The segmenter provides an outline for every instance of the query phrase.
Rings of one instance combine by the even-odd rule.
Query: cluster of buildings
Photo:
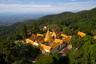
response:
[[[69,51],[70,50],[72,49],[72,44],[71,43],[72,37],[73,36],[62,33],[58,33],[54,31],[50,31],[49,28],[48,30],[46,26],[44,26],[44,30],[45,30],[47,31],[43,34],[38,34],[40,33],[34,34],[33,34],[28,38],[25,39],[26,43],[29,43],[33,45],[34,46],[35,46],[39,47],[43,54],[48,53],[53,53],[58,52],[63,55],[66,55]],[[79,35],[81,37],[85,37],[86,35],[86,34],[82,32],[78,32],[77,35]]]

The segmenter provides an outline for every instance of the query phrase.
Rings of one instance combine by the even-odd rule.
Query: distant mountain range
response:
[[[9,25],[13,24],[17,22],[20,22],[32,19],[36,19],[40,17],[46,15],[44,14],[38,14],[26,13],[19,13],[21,14],[17,13],[18,14],[14,13],[0,13],[0,25]]]

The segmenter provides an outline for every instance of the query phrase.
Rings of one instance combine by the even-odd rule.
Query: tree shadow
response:
[[[7,64],[7,62],[5,60],[6,55],[2,54],[0,54],[0,64]]]
[[[58,61],[56,58],[53,58],[53,64],[69,64],[69,58],[66,56],[61,56]]]

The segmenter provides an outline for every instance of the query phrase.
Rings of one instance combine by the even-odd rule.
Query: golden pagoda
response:
[[[49,46],[52,48],[54,48],[58,46],[63,43],[63,40],[59,39],[55,39],[51,45]]]
[[[25,39],[26,43],[32,44],[34,46],[39,46],[39,44],[38,43],[33,41],[30,39]]]
[[[51,39],[50,31],[48,29],[45,35],[44,41],[47,42],[49,42]]]
[[[51,47],[43,44],[40,44],[40,50],[44,53],[45,52],[50,53]]]
[[[82,32],[81,33],[80,31],[76,34],[81,37],[85,37],[86,35],[86,33]]]
[[[56,34],[53,30],[53,32],[51,32],[51,37],[52,37],[56,38]]]
[[[37,33],[37,37],[40,37],[38,36],[42,37],[45,35]]]
[[[62,38],[63,36],[63,41],[67,43],[69,43],[71,41],[72,37],[72,36],[64,34],[61,34]]]

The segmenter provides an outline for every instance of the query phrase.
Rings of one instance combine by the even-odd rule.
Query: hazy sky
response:
[[[66,11],[77,11],[89,9],[96,7],[96,0],[0,0],[0,13],[6,13],[10,12],[15,13],[58,13]]]

